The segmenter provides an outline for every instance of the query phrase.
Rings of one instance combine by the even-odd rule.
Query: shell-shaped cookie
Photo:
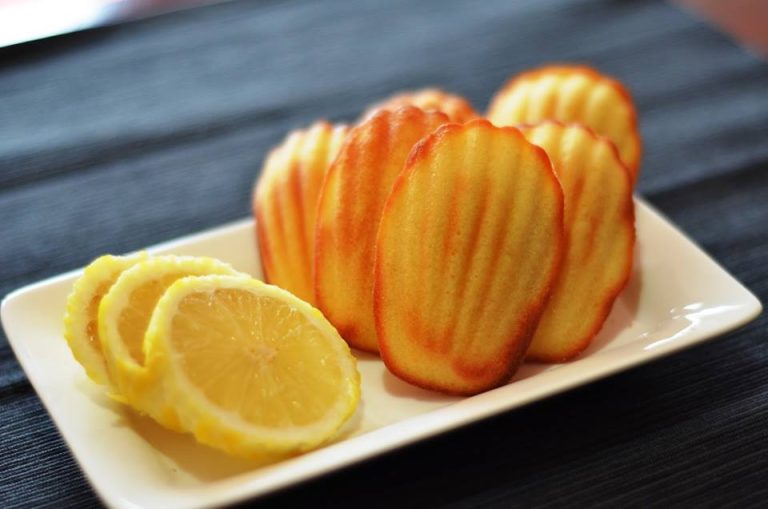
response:
[[[306,129],[291,132],[280,145],[272,150],[265,161],[253,195],[253,212],[256,218],[256,228],[262,265],[266,281],[286,289],[307,302],[313,303],[312,271],[314,256],[314,233],[317,203],[324,176],[338,152],[348,131],[348,127],[320,121]]]
[[[563,249],[563,194],[545,152],[527,141],[517,129],[496,127],[482,119],[461,125],[451,124],[442,128],[415,147],[386,204],[377,236],[374,296],[374,312],[382,358],[391,372],[407,381],[426,388],[457,394],[474,394],[506,383],[523,359],[531,337],[559,267]]]
[[[559,362],[573,358],[586,348],[601,328],[611,309],[615,300],[628,281],[632,269],[635,234],[632,188],[629,172],[620,160],[613,144],[582,126],[547,122],[539,125],[520,128],[530,142],[543,148],[549,156],[563,189],[564,197],[564,223],[566,243],[562,266],[528,352],[528,357],[538,361]]]
[[[618,81],[585,66],[554,65],[532,70],[513,77],[494,97],[488,110],[488,117],[495,125],[515,125],[540,122],[546,120],[584,124],[596,133],[609,139],[616,145],[622,161],[630,169],[634,183],[638,175],[641,152],[641,138],[638,130],[636,109],[628,90]]]
[[[465,98],[457,94],[449,93],[437,88],[425,88],[417,90],[400,92],[368,108],[363,115],[364,120],[368,118],[378,111],[384,109],[394,110],[405,105],[415,106],[425,111],[440,111],[446,114],[451,122],[463,123],[480,116]]]
[[[378,350],[372,310],[373,265],[375,237],[384,203],[395,179],[402,169],[407,156],[415,143],[449,120],[442,112],[425,112],[409,105],[394,111],[381,110],[368,120],[351,130],[324,182],[318,208],[315,245],[315,299],[318,307],[352,347],[374,352]]]

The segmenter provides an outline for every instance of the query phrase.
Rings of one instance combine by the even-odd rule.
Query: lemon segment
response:
[[[146,329],[155,306],[167,288],[177,279],[191,275],[220,274],[238,274],[231,266],[211,258],[166,255],[153,257],[136,264],[121,274],[100,302],[98,316],[99,334],[108,368],[118,392],[126,403],[156,419],[160,424],[175,430],[181,430],[175,411],[164,396],[158,372],[158,361],[146,357],[144,337]]]
[[[141,252],[130,256],[103,255],[95,260],[85,268],[82,275],[75,283],[67,300],[64,321],[64,336],[75,358],[83,367],[88,377],[98,384],[112,386],[109,372],[102,348],[98,324],[98,311],[101,300],[123,271],[138,263],[147,259],[147,253]]]
[[[146,333],[147,362],[156,362],[168,400],[173,402],[181,427],[192,432],[200,442],[239,456],[252,457],[270,453],[284,453],[308,450],[332,438],[354,412],[360,397],[360,381],[355,359],[335,329],[316,309],[284,290],[246,277],[212,275],[179,279],[172,284],[158,302]]]

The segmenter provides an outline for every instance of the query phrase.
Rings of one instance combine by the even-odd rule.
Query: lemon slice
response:
[[[131,256],[121,256],[105,255],[98,258],[85,268],[82,275],[75,283],[67,301],[64,319],[64,336],[75,358],[82,366],[90,379],[101,385],[112,385],[103,352],[98,329],[98,308],[102,299],[122,272],[137,263],[147,259],[146,253],[142,252]]]
[[[149,415],[165,426],[176,430],[180,429],[174,412],[163,396],[156,371],[145,363],[145,353],[144,334],[156,304],[167,288],[179,278],[194,275],[219,274],[238,274],[230,265],[211,258],[166,255],[153,257],[136,264],[122,273],[101,300],[98,315],[99,334],[104,354],[112,380],[124,402]]]
[[[184,429],[193,432],[198,441],[239,456],[256,457],[266,454],[296,452],[311,449],[332,438],[354,412],[360,397],[360,381],[355,359],[335,328],[313,307],[284,290],[249,278],[225,276],[206,276],[180,279],[171,286],[156,305],[146,336],[148,357],[162,375],[168,400],[173,402]]]

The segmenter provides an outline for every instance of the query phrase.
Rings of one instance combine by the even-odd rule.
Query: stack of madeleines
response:
[[[418,386],[454,394],[474,394],[506,383],[525,358],[543,362],[563,362],[578,356],[598,333],[631,272],[635,237],[632,191],[638,174],[641,146],[635,107],[627,90],[617,81],[585,66],[546,66],[514,77],[495,95],[484,120],[464,98],[435,89],[399,94],[367,110],[354,127],[317,122],[307,129],[293,132],[268,155],[254,191],[253,210],[265,278],[319,308],[352,348],[379,353],[391,373]]]

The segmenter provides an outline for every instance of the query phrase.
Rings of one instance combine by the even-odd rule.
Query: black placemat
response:
[[[646,146],[639,192],[668,215],[764,301],[768,300],[768,67],[698,21],[663,3],[642,1],[335,2],[239,2],[213,6],[119,27],[3,50],[0,59],[0,296],[21,285],[82,265],[103,252],[124,252],[248,215],[251,185],[266,150],[289,130],[320,117],[350,120],[369,102],[401,88],[437,84],[467,96],[479,109],[511,73],[549,61],[584,61],[618,77],[631,88],[639,106]],[[735,507],[758,506],[768,500],[768,389],[766,317],[744,329],[714,342],[264,499],[264,505],[330,507],[421,507],[640,506]],[[2,338],[0,345],[0,507],[89,506],[98,503]]]

